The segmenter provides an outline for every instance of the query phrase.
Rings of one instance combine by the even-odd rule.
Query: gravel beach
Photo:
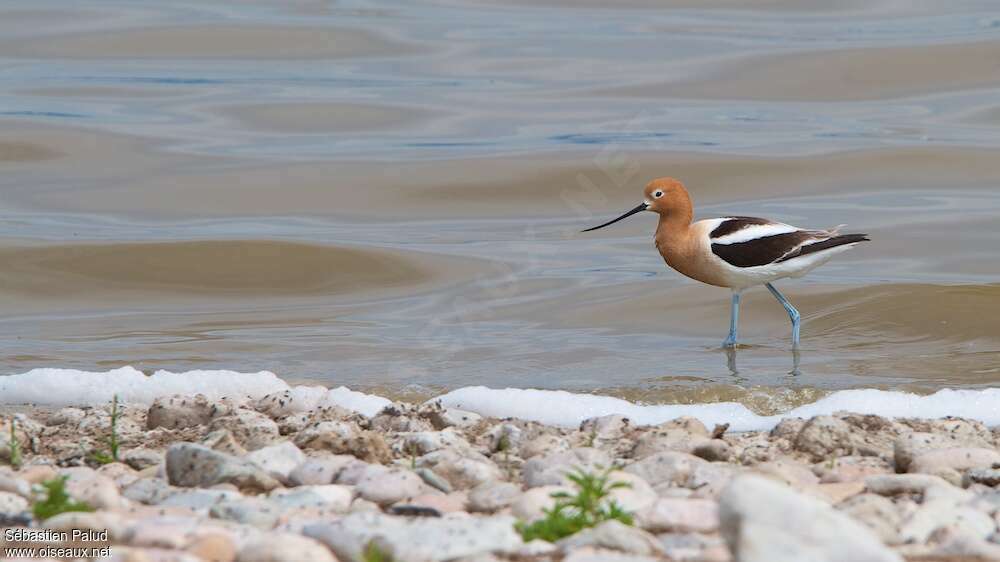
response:
[[[128,561],[471,560],[670,561],[951,561],[1000,560],[1000,490],[1000,433],[978,422],[961,419],[896,419],[847,413],[781,421],[772,431],[733,433],[686,416],[654,426],[637,426],[617,415],[592,418],[574,430],[512,419],[493,419],[435,404],[394,403],[370,418],[338,406],[304,410],[290,393],[275,393],[256,400],[211,400],[201,395],[160,397],[150,405],[119,405],[114,434],[119,442],[119,460],[99,459],[110,438],[110,407],[46,409],[5,406],[0,430],[8,437],[15,419],[16,450],[12,459],[10,437],[0,447],[0,515],[6,559],[18,559],[18,547],[50,550],[20,551],[22,559],[39,552]],[[612,485],[603,501],[627,513],[630,524],[610,519],[552,542],[522,537],[524,527],[550,516],[556,492],[579,493],[568,474],[604,474]],[[68,494],[94,511],[59,513],[42,520],[31,509],[46,496],[42,484],[64,475]],[[75,545],[85,550],[55,550]]]

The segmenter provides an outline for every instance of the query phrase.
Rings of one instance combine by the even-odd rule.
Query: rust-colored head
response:
[[[677,220],[682,226],[690,222],[692,215],[692,204],[687,191],[680,181],[669,177],[654,179],[644,189],[643,202],[634,208],[619,217],[601,225],[582,231],[586,232],[599,229],[624,219],[634,214],[644,211],[651,211],[657,213],[663,217]]]
[[[686,189],[679,180],[668,177],[654,179],[644,188],[644,201],[647,206],[647,210],[661,214],[667,214],[681,210],[690,205],[690,199]]]

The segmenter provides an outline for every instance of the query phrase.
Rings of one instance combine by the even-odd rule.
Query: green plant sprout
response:
[[[552,508],[545,510],[545,517],[532,523],[518,522],[515,527],[525,541],[537,539],[553,542],[609,520],[616,520],[631,526],[634,518],[616,502],[608,497],[614,489],[631,487],[627,482],[609,482],[609,476],[614,467],[592,474],[578,469],[566,476],[576,486],[576,493],[556,492],[551,495],[556,501]]]
[[[119,403],[117,394],[113,397],[110,421],[110,434],[103,439],[103,441],[108,450],[95,450],[91,452],[91,458],[96,462],[103,465],[119,461],[120,441],[118,437],[117,426],[119,416],[118,405]]]
[[[33,504],[32,511],[36,519],[42,521],[59,514],[67,512],[91,512],[95,509],[86,503],[73,500],[68,494],[65,488],[66,476],[59,476],[41,483],[46,492],[45,498]]]
[[[8,445],[9,457],[9,464],[15,468],[19,468],[22,463],[22,453],[19,441],[16,436],[16,419],[12,418],[10,422],[10,433]]]

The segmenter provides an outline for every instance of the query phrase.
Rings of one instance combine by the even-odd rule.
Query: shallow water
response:
[[[815,400],[830,389],[864,387],[916,390],[995,386],[1000,380],[1000,197],[999,10],[993,2],[859,3],[630,1],[611,11],[594,2],[471,0],[403,2],[313,1],[94,2],[75,10],[58,1],[15,0],[0,5],[0,303],[0,373],[20,373],[36,367],[272,370],[288,380],[347,386],[391,396],[424,397],[470,385],[595,391],[645,402],[739,401],[765,413]],[[733,357],[717,348],[727,329],[728,291],[697,285],[666,268],[650,243],[655,218],[645,215],[592,234],[577,232],[634,206],[645,181],[664,174],[685,180],[703,217],[750,213],[814,228],[846,223],[874,239],[802,279],[779,283],[804,316],[803,345],[796,369],[784,312],[764,290],[747,293],[741,335],[746,345]]]

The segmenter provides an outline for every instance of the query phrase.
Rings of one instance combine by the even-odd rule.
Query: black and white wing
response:
[[[743,268],[763,266],[787,261],[835,247],[867,240],[867,234],[853,234],[839,235],[836,230],[805,230],[789,225],[759,218],[738,216],[722,218],[709,234],[712,253],[732,266]]]

